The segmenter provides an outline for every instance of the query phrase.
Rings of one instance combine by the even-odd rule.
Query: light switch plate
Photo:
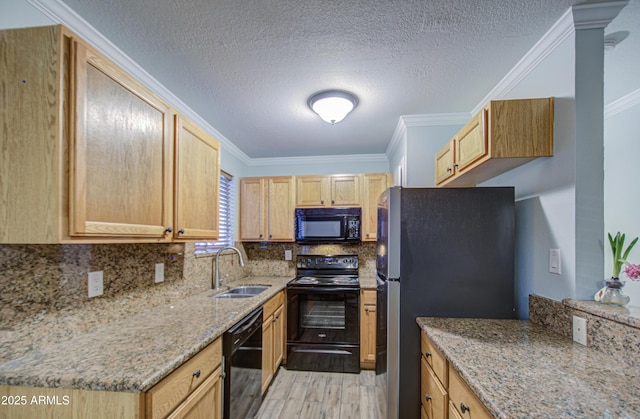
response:
[[[96,271],[92,272],[89,272],[88,277],[88,297],[90,298],[98,296],[103,295],[103,271]]]
[[[573,340],[578,343],[583,344],[581,345],[587,346],[587,338],[586,323],[586,319],[577,316],[573,316]]]
[[[561,273],[561,260],[560,249],[549,249],[549,272],[551,273],[560,275]]]
[[[164,263],[159,263],[155,264],[155,283],[160,283],[164,281]]]

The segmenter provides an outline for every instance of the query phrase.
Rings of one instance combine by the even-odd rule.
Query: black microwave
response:
[[[296,242],[301,244],[324,243],[359,243],[361,240],[361,208],[344,208],[297,208],[295,211],[295,232]]]

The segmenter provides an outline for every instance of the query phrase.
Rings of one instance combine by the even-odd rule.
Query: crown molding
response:
[[[473,116],[482,109],[491,100],[498,100],[503,98],[521,81],[529,74],[550,54],[564,41],[574,32],[574,26],[572,18],[571,9],[568,9],[542,37],[515,65],[501,80],[480,102],[471,112]]]
[[[349,163],[381,163],[388,164],[388,157],[384,154],[361,154],[359,155],[337,155],[315,156],[278,157],[276,158],[252,158],[248,164],[248,166],[254,167],[258,166],[295,165],[322,164]]]
[[[471,114],[467,113],[442,113],[440,114],[426,114],[406,115],[400,116],[391,140],[385,152],[385,154],[389,159],[406,136],[406,131],[407,127],[420,127],[429,126],[452,125],[464,125],[470,118]]]
[[[133,60],[105,37],[90,24],[60,0],[26,0],[32,6],[56,23],[64,25],[126,71],[177,110],[216,138],[223,145],[223,150],[228,152],[248,166],[252,159],[212,126],[169,90],[154,78]]]
[[[640,105],[640,88],[606,105],[604,109],[604,119],[609,118],[617,114],[625,111],[630,108],[635,106]]]
[[[596,3],[575,4],[571,9],[573,18],[573,22],[576,30],[585,29],[590,29],[605,28],[619,13],[629,2],[626,0],[621,0],[617,1],[611,1]]]

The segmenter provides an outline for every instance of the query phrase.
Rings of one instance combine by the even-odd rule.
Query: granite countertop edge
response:
[[[417,323],[495,418],[600,417],[612,417],[627,418],[640,417],[638,373],[616,363],[602,362],[608,358],[595,349],[584,347],[561,335],[551,332],[543,326],[522,320],[456,319],[418,317]],[[615,389],[625,388],[625,397],[620,398]]]
[[[133,318],[111,324],[101,325],[91,332],[66,341],[56,342],[0,365],[0,385],[56,388],[127,392],[145,392],[223,334],[229,328],[284,289],[292,277],[264,277],[257,276],[243,278],[229,283],[220,290],[208,290],[164,306],[154,307]],[[254,297],[239,299],[217,299],[212,296],[239,285],[271,285],[268,289]]]

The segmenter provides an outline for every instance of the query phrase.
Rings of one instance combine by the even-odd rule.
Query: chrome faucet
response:
[[[221,249],[216,253],[215,262],[215,281],[213,289],[217,290],[220,289],[219,263],[219,257],[224,251],[229,250],[233,250],[238,254],[239,258],[240,266],[244,268],[244,263],[242,255],[239,250],[235,247],[225,247]]]

